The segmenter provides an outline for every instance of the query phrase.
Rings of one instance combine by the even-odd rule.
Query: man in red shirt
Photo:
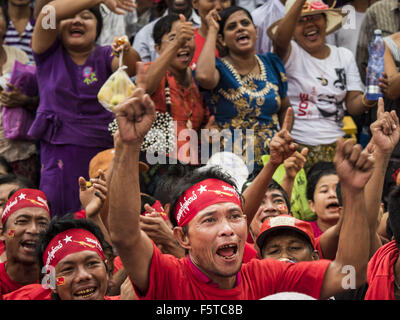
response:
[[[7,202],[2,213],[1,218],[3,229],[1,236],[5,242],[7,261],[0,264],[0,291],[3,295],[13,291],[25,285],[37,282],[40,271],[35,259],[35,247],[41,231],[45,230],[49,223],[50,219],[50,213],[46,198],[42,191],[34,189],[27,189],[23,188],[16,191]]]
[[[138,86],[131,98],[117,106],[114,111],[119,125],[119,138],[116,142],[115,162],[110,188],[110,232],[112,241],[122,260],[138,296],[147,299],[259,299],[281,291],[296,291],[316,298],[325,299],[343,290],[342,282],[347,273],[342,271],[345,265],[351,265],[355,268],[356,285],[365,281],[370,241],[366,216],[363,189],[372,172],[373,160],[367,149],[362,151],[352,140],[338,142],[336,162],[343,189],[346,194],[344,201],[344,218],[337,256],[334,261],[323,260],[291,264],[269,259],[260,260],[254,259],[246,264],[241,264],[247,233],[247,221],[242,208],[243,204],[234,183],[218,170],[196,171],[178,180],[172,211],[178,226],[174,228],[174,234],[180,245],[188,251],[187,257],[180,259],[162,254],[140,228],[140,196],[138,170],[140,145],[155,119],[155,105],[142,88],[144,74],[139,65],[137,82]],[[283,129],[285,138],[275,151],[285,158],[294,152],[292,139],[284,124]],[[357,242],[356,248],[347,244]]]

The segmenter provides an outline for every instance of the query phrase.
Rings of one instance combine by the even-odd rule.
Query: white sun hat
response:
[[[301,13],[301,17],[305,16],[318,14],[323,13],[326,17],[326,33],[327,35],[341,28],[343,20],[347,16],[348,12],[344,12],[340,9],[333,9],[334,3],[331,8],[321,0],[307,0],[304,5]],[[267,30],[267,34],[272,40],[276,32],[279,24],[283,19],[279,19],[272,24]],[[286,0],[285,11],[287,14],[297,0]]]

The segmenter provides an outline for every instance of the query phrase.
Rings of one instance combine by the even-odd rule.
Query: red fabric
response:
[[[86,219],[86,212],[84,209],[76,212],[75,211],[74,218],[77,219]]]
[[[43,257],[43,262],[45,266],[51,266],[55,267],[59,261],[63,259],[66,256],[72,253],[89,250],[97,253],[105,261],[105,257],[102,248],[97,238],[90,232],[84,229],[72,228],[74,229],[69,229],[58,234],[50,241],[44,252]]]
[[[316,238],[320,236],[323,232],[320,229],[317,224],[317,220],[313,221],[308,223],[312,226],[314,234],[315,239]]]
[[[178,259],[171,255],[164,254],[153,244],[153,255],[150,268],[149,279],[149,286],[145,296],[141,295],[135,288],[138,298],[151,300],[257,300],[269,295],[280,292],[293,291],[306,294],[315,298],[319,298],[322,285],[325,273],[331,261],[323,260],[290,264],[270,259],[259,260],[254,258],[248,264],[243,264],[240,273],[241,281],[237,286],[230,290],[220,289],[201,281],[193,272],[190,266],[187,258]]]
[[[24,286],[22,285],[17,282],[16,282],[10,278],[5,269],[5,266],[6,262],[4,262],[0,264],[0,292],[4,295],[8,293],[12,292],[22,287]]]
[[[178,200],[176,205],[175,216],[178,226],[186,226],[197,213],[208,206],[219,203],[228,202],[236,203],[241,208],[241,201],[240,197],[234,188],[230,185],[218,179],[212,179],[204,180],[187,189]]]
[[[5,246],[4,242],[0,240],[0,255],[2,255],[5,251]]]
[[[195,29],[194,32],[195,50],[194,55],[192,59],[191,65],[192,69],[195,69],[199,57],[204,46],[205,42],[206,39],[203,37],[198,33],[198,29]],[[219,58],[219,54],[217,48],[215,51],[215,56]]]
[[[113,264],[114,262],[114,268],[113,273],[115,274],[124,267],[123,266],[123,265],[120,257],[118,256],[117,255],[114,259]]]
[[[52,291],[49,289],[44,289],[42,285],[40,284],[32,284],[23,287],[9,294],[3,296],[4,301],[5,300],[51,300],[51,295]],[[105,295],[104,300],[119,300],[121,296],[114,296],[112,297],[106,296]]]
[[[254,247],[254,243],[253,245],[247,242],[246,241],[245,245],[243,257],[243,263],[247,263],[253,259],[258,259],[258,254],[255,248]]]
[[[155,200],[157,201],[151,206],[156,212],[160,214],[164,221],[168,221],[169,219],[167,212],[166,214],[163,207],[159,200]],[[141,214],[144,215],[146,215],[144,216],[151,214],[151,212],[145,211]]]
[[[315,238],[315,250],[317,250],[319,254],[320,259],[321,259],[325,258],[323,257],[323,253],[322,251],[320,242],[321,236],[317,236],[319,237]]]
[[[46,210],[50,217],[50,213],[47,202],[47,199],[45,195],[42,191],[35,189],[20,189],[12,195],[5,205],[4,210],[2,214],[1,221],[3,225],[9,216],[18,210],[23,208],[30,207],[37,207],[42,208]]]
[[[394,266],[399,256],[399,252],[396,245],[395,241],[392,241],[383,246],[377,251],[368,264],[367,275],[368,289],[366,293],[365,300],[394,300]]]

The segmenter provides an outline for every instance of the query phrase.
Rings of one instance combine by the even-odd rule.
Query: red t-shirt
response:
[[[194,32],[195,50],[193,58],[191,64],[191,68],[194,69],[196,67],[198,59],[204,46],[205,42],[206,39],[203,37],[198,33],[198,29],[195,29]],[[215,56],[219,58],[219,54],[217,48],[215,51]]]
[[[51,295],[52,291],[50,289],[46,289],[40,284],[31,284],[23,287],[15,291],[3,296],[3,300],[51,300]],[[105,296],[103,300],[119,300],[121,296]]]
[[[16,282],[10,278],[5,269],[5,263],[7,262],[4,262],[0,264],[0,292],[4,295],[11,292],[23,287],[23,285],[17,282]]]
[[[123,265],[121,260],[119,256],[116,256],[113,261],[114,267],[113,273],[116,274],[119,270],[123,268]]]
[[[148,292],[143,296],[136,289],[136,294],[140,299],[159,300],[257,300],[269,295],[280,292],[288,292],[292,291],[306,294],[318,299],[326,270],[331,261],[323,260],[293,264],[270,259],[252,259],[248,264],[243,264],[238,276],[240,280],[234,288],[228,290],[220,289],[214,285],[204,282],[195,272],[186,258],[177,259],[171,255],[162,254],[157,247],[153,245],[153,255],[150,268]]]
[[[0,240],[0,255],[2,255],[3,254],[5,250],[5,246],[3,241]]]
[[[258,254],[256,250],[253,245],[247,242],[246,241],[245,245],[243,257],[243,263],[247,263],[250,261],[255,258],[258,259]]]

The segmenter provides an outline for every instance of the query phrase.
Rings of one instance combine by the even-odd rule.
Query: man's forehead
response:
[[[266,192],[264,197],[267,197],[269,195],[273,197],[284,197],[283,192],[281,190],[277,189],[268,189]]]
[[[227,210],[230,211],[234,210],[238,210],[242,211],[240,207],[236,203],[230,202],[222,202],[224,203],[219,203],[213,204],[205,208],[198,212],[197,216],[204,215],[212,213],[222,212]]]
[[[49,220],[49,215],[46,209],[37,207],[24,207],[26,208],[22,208],[14,212],[10,217],[14,217],[16,219],[19,217],[24,216],[33,218],[37,218],[37,219],[41,218],[45,218]]]

